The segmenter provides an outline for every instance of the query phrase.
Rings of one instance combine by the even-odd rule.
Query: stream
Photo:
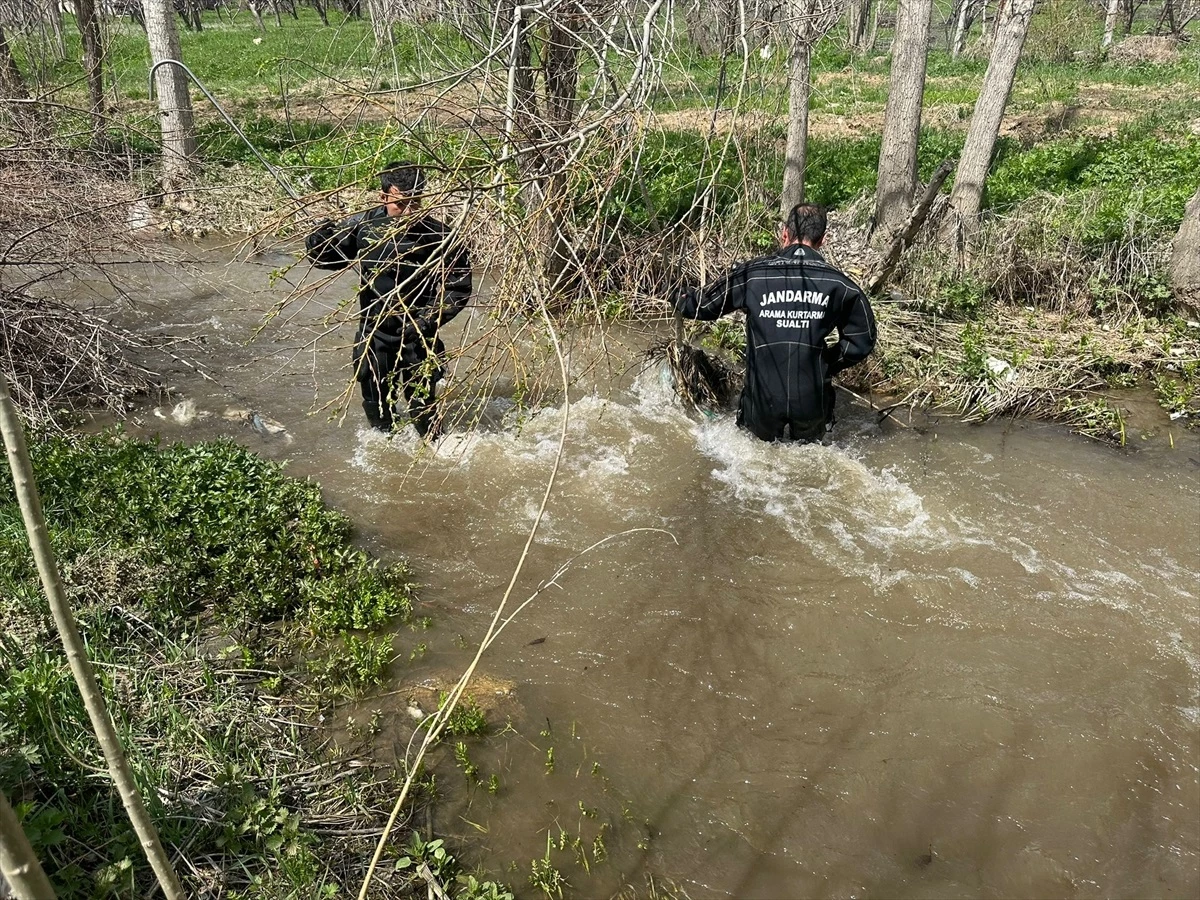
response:
[[[763,445],[726,417],[692,419],[675,403],[664,370],[636,364],[651,336],[618,328],[562,336],[572,376],[566,444],[556,485],[513,596],[518,604],[565,564],[566,568],[502,633],[480,664],[480,701],[492,721],[492,736],[468,746],[485,784],[469,787],[446,747],[435,760],[439,787],[432,825],[476,863],[532,898],[531,861],[549,857],[568,897],[607,897],[653,873],[699,898],[866,897],[1197,897],[1200,884],[1200,440],[1186,430],[1122,451],[1045,424],[1012,421],[975,426],[920,416],[903,428],[844,396],[832,445]],[[404,752],[417,707],[426,712],[472,657],[526,543],[557,455],[564,405],[552,359],[531,335],[513,334],[513,344],[550,360],[527,385],[498,365],[485,393],[461,367],[449,377],[446,405],[460,420],[433,452],[408,430],[389,439],[367,430],[355,395],[340,424],[325,408],[348,383],[351,328],[322,318],[354,295],[353,274],[334,279],[254,333],[268,310],[311,274],[282,253],[248,257],[211,244],[181,246],[178,264],[128,267],[121,284],[144,301],[127,317],[139,332],[190,338],[168,365],[172,402],[131,413],[128,431],[190,441],[227,435],[319,482],[331,504],[349,515],[374,553],[410,559],[432,628],[400,632],[393,684],[350,714],[361,722],[379,710],[379,753]],[[474,306],[445,331],[446,344],[480,360],[491,320]],[[79,283],[79,298],[112,295],[108,282]]]

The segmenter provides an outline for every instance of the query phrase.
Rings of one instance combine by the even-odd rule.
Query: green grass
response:
[[[299,21],[284,15],[282,29],[268,16],[265,34],[260,34],[244,11],[232,26],[214,12],[204,13],[202,32],[180,31],[182,59],[220,100],[242,97],[282,96],[281,84],[293,93],[318,80],[320,96],[346,89],[378,90],[417,81],[439,66],[467,64],[469,48],[459,32],[447,25],[431,23],[420,26],[396,24],[394,54],[390,50],[376,57],[370,22],[345,18],[342,13],[330,9],[330,27],[323,26],[313,10],[301,8]],[[125,99],[146,99],[150,54],[145,36],[139,27],[125,19],[110,23],[106,77],[114,79],[116,92]],[[72,16],[66,16],[68,56],[50,72],[53,81],[63,84],[82,79],[80,44]],[[16,58],[27,73],[37,54],[20,40],[15,42]]]

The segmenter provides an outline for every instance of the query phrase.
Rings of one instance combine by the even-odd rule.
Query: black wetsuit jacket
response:
[[[740,309],[746,311],[746,377],[738,420],[764,439],[782,438],[784,426],[791,424],[794,438],[799,430],[818,431],[832,416],[832,375],[866,358],[874,346],[876,333],[873,312],[863,291],[845,275],[828,263],[816,249],[797,244],[735,266],[726,276],[701,291],[686,289],[676,305],[684,316],[708,321]],[[839,342],[827,348],[826,337],[837,329]]]
[[[320,268],[339,269],[358,263],[361,275],[359,345],[369,343],[376,353],[410,362],[422,360],[435,346],[437,329],[465,308],[473,285],[468,251],[455,240],[448,226],[430,215],[414,219],[388,217],[385,207],[381,206],[336,223],[325,223],[306,239],[307,256]]]

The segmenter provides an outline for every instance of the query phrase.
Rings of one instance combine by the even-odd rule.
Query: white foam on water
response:
[[[682,407],[675,391],[671,373],[666,363],[658,363],[647,367],[635,377],[632,387],[632,392],[636,401],[634,409],[639,415],[656,423],[677,425],[683,428],[688,428],[694,424]]]
[[[903,567],[886,566],[897,552],[940,550],[958,543],[958,537],[942,524],[933,522],[925,509],[923,499],[890,468],[875,472],[841,446],[816,444],[768,444],[739,429],[730,416],[693,426],[699,450],[717,464],[711,474],[738,504],[778,520],[788,532],[820,558],[845,574],[864,575],[882,591],[913,575]]]
[[[615,448],[602,448],[601,454],[587,461],[586,465],[582,472],[583,476],[591,480],[602,481],[608,479],[629,475],[629,461],[625,455]]]
[[[947,570],[955,575],[965,583],[973,588],[978,587],[982,581],[973,573],[968,570],[956,567],[952,567]]]

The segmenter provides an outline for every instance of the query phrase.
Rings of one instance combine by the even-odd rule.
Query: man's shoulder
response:
[[[823,260],[816,266],[823,276],[833,280],[841,282],[844,287],[859,293],[865,293],[855,280],[841,269],[825,260]]]

